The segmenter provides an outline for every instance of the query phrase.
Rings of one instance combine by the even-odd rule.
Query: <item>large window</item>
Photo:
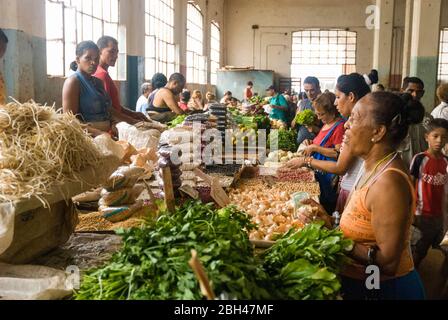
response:
[[[211,63],[210,78],[211,84],[216,85],[217,83],[217,71],[220,67],[220,29],[218,24],[212,21],[211,26],[211,40],[210,55]]]
[[[448,82],[448,28],[446,28],[441,31],[440,49],[439,62],[438,80],[441,82]]]
[[[174,11],[173,0],[146,0],[145,9],[145,59],[145,79],[151,79],[154,74],[159,72],[165,74],[168,78],[176,69],[176,62],[175,55],[176,49],[174,43]]]
[[[118,40],[120,53],[116,68],[110,68],[110,73],[113,79],[118,80],[126,80],[126,35],[125,28],[119,24],[119,0],[46,0],[46,27],[47,49],[47,74],[51,76],[66,76],[69,70],[70,63],[75,60],[75,55],[76,45],[82,41],[91,40],[95,42],[103,35],[112,36]]]
[[[203,53],[204,52],[203,45],[203,16],[199,7],[192,2],[188,2],[187,21],[187,81],[191,83],[206,84],[207,82],[207,60]]]
[[[294,32],[292,38],[292,60],[291,75],[295,83],[303,83],[304,78],[308,76],[315,76],[319,78],[322,88],[332,90],[338,77],[342,74],[355,72],[356,68],[356,52],[357,36],[356,32],[335,29],[331,30],[319,30],[313,29]],[[303,88],[292,88],[297,91],[301,91]]]

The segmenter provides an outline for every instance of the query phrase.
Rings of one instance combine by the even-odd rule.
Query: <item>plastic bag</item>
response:
[[[132,195],[132,188],[127,188],[119,190],[110,192],[106,191],[108,190],[103,190],[101,195],[102,197],[99,202],[99,206],[105,206],[103,207],[112,206],[117,206],[132,203],[136,200],[135,199],[131,199]]]
[[[145,168],[125,166],[127,167],[121,167],[115,172],[111,175],[104,185],[104,188],[109,192],[118,190],[124,188],[128,187],[132,187],[138,180],[140,176],[144,174]]]
[[[99,136],[94,139],[94,142],[97,147],[104,156],[113,156],[118,157],[122,162],[124,158],[126,153],[122,146],[113,140],[109,134],[104,134]]]
[[[76,284],[76,279],[71,279],[67,277],[68,274],[63,271],[58,270],[41,266],[34,266],[28,265],[24,266],[0,264],[0,298],[6,300],[57,300],[62,299],[71,295]]]
[[[137,128],[126,123],[122,122],[116,126],[119,132],[119,137],[120,141],[125,141],[133,146],[138,149],[147,148],[156,148],[159,142],[159,137],[154,135],[154,131],[150,130],[143,131]]]
[[[101,189],[96,189],[96,190],[83,193],[72,198],[72,201],[75,203],[79,203],[94,202],[98,201],[101,197]]]
[[[111,207],[100,207],[99,210],[103,217],[104,218],[109,221],[113,223],[115,223],[123,221],[129,218],[137,212],[143,208],[144,201],[138,201],[133,205],[129,206]]]

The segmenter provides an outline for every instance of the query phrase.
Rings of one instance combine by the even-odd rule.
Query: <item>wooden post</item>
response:
[[[190,267],[192,268],[200,284],[201,291],[204,296],[206,296],[208,300],[215,300],[216,296],[212,289],[207,275],[201,263],[198,258],[198,256],[196,250],[191,250],[192,257],[189,262]]]
[[[201,169],[196,168],[194,171],[196,175],[202,179],[206,183],[211,186],[211,195],[212,197],[221,208],[223,208],[229,205],[230,204],[230,200],[224,189],[221,186],[218,179],[209,176],[200,170]]]
[[[172,178],[171,171],[169,167],[165,167],[167,168],[162,168],[162,178],[164,186],[165,202],[167,208],[170,213],[174,213],[175,209],[175,204],[174,191],[172,182]]]

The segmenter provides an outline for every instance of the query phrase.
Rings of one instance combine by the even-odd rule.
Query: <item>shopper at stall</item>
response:
[[[408,136],[404,140],[400,146],[399,151],[403,160],[410,166],[410,164],[414,156],[427,150],[428,146],[425,137],[426,132],[423,123],[429,122],[432,118],[430,114],[426,113],[424,117],[422,122],[410,126]],[[412,96],[413,99],[420,102],[425,92],[424,88],[424,84],[422,80],[416,77],[406,77],[403,82],[402,88],[401,92],[407,93]]]
[[[415,100],[420,101],[423,97],[425,93],[425,87],[424,83],[420,78],[416,77],[404,77],[401,91],[405,93],[409,93]]]
[[[117,61],[119,52],[118,47],[118,40],[108,36],[103,36],[98,40],[97,44],[100,50],[100,62],[94,76],[102,80],[104,84],[104,88],[111,98],[113,108],[119,112],[124,120],[130,124],[134,124],[139,122],[148,120],[144,114],[132,111],[122,106],[120,102],[119,92],[108,71],[110,67],[114,67]]]
[[[318,118],[324,125],[314,140],[304,142],[309,145],[304,152],[305,156],[312,157],[318,160],[333,161],[337,162],[338,152],[335,150],[339,150],[344,136],[344,125],[345,121],[341,118],[335,106],[335,95],[331,93],[325,93],[318,96],[313,103],[314,109]],[[332,213],[335,208],[337,197],[337,186],[334,184],[337,179],[337,175],[318,171],[316,174],[316,179],[319,183],[321,191],[320,201],[327,211]]]
[[[247,85],[244,92],[244,101],[247,101],[251,99],[254,95],[253,91],[253,87],[254,85],[252,81],[249,81],[247,84]]]
[[[445,234],[445,227],[448,220],[448,157],[443,155],[442,150],[445,145],[448,141],[448,120],[439,118],[433,120],[427,124],[427,130],[426,137],[429,146],[428,150],[415,156],[411,165],[411,175],[416,183],[417,199],[417,208],[415,214],[416,215],[414,225],[418,230],[415,237],[420,239],[412,246],[415,266],[418,267],[421,261],[425,258],[430,247],[438,248]],[[448,250],[443,250],[447,257]]]
[[[222,104],[228,105],[231,101],[232,97],[232,92],[228,91],[226,91],[223,97],[220,101],[221,105]]]
[[[145,111],[148,112],[148,108],[150,103],[151,100],[152,102],[155,96],[159,91],[159,90],[163,88],[167,85],[168,81],[166,77],[163,73],[157,73],[155,74],[154,74],[151,80],[151,85],[153,90],[149,96],[147,102]]]
[[[447,120],[448,120],[448,83],[446,83],[440,85],[437,90],[437,96],[441,103],[432,111],[431,115],[435,118],[441,118]]]
[[[190,100],[188,104],[188,108],[190,112],[194,112],[203,111],[204,109],[204,103],[203,99],[202,94],[199,90],[194,90]]]
[[[424,107],[417,101],[406,102],[396,95],[384,92],[377,92],[368,95],[357,103],[348,122],[344,142],[355,156],[365,159],[365,168],[357,181],[340,223],[340,228],[346,237],[353,240],[355,244],[350,254],[353,260],[341,273],[343,299],[349,300],[354,299],[358,300],[375,298],[382,300],[424,299],[424,290],[419,276],[414,267],[410,244],[412,219],[415,209],[415,195],[406,164],[401,160],[397,152],[397,147],[406,136],[410,124],[422,121],[421,111]],[[301,213],[301,219],[306,222],[322,219],[330,229],[335,226],[333,220],[320,205],[310,199],[303,203],[316,207],[319,213]],[[369,290],[366,285],[366,266],[378,266],[381,280],[379,289]]]
[[[313,101],[322,93],[319,80],[315,77],[307,77],[304,81],[304,87],[306,98],[301,100],[299,104],[297,110],[297,114],[305,110],[310,110],[314,111],[313,105]],[[298,133],[297,142],[300,146],[305,140],[313,140],[315,137],[315,135],[307,130],[304,126],[297,127]],[[297,125],[293,120],[291,126],[294,129]]]
[[[286,166],[292,169],[297,169],[303,166],[308,166],[311,168],[338,175],[343,177],[341,183],[336,207],[336,211],[342,213],[345,207],[347,199],[354,186],[355,180],[363,164],[363,160],[352,155],[348,146],[344,146],[339,151],[336,147],[335,152],[340,152],[337,162],[329,161],[317,160],[313,158],[298,158],[289,162]],[[370,92],[370,88],[363,79],[363,76],[357,73],[353,73],[349,75],[343,75],[338,78],[335,91],[337,108],[340,114],[345,118],[349,118],[354,107],[358,101]]]
[[[180,96],[179,108],[186,112],[188,111],[188,102],[189,102],[191,98],[191,94],[189,90],[184,89]]]
[[[270,102],[271,111],[268,117],[272,120],[279,120],[285,123],[285,127],[286,126],[287,120],[288,104],[286,100],[283,95],[277,92],[276,91],[274,86],[271,86],[266,89],[267,96],[271,98],[269,104]]]
[[[0,59],[2,59],[6,52],[8,43],[8,39],[6,35],[3,31],[4,30],[0,29]],[[5,104],[7,100],[6,87],[6,85],[2,74],[0,71],[0,104]]]
[[[211,92],[207,92],[206,95],[206,103],[204,107],[204,111],[210,110],[209,109],[209,108],[212,104],[216,104],[217,103],[215,94],[214,94]]]
[[[151,92],[153,91],[151,83],[143,83],[141,87],[141,91],[142,95],[139,98],[136,104],[136,111],[145,114],[148,104],[148,98]]]
[[[229,107],[234,108],[242,109],[241,108],[241,103],[237,98],[233,97],[230,100],[230,102]]]
[[[95,43],[91,41],[85,41],[77,45],[76,52],[76,61],[71,64],[71,69],[76,72],[66,80],[64,84],[62,98],[63,111],[72,113],[77,116],[80,121],[89,124],[87,128],[89,133],[95,136],[111,132],[112,126],[112,119],[117,122],[121,120],[121,114],[112,108],[110,97],[104,89],[104,86],[101,80],[93,76],[99,64],[99,49]]]
[[[179,107],[178,102],[179,101],[178,97],[182,92],[184,88],[186,83],[186,79],[181,73],[175,73],[171,75],[167,84],[164,88],[161,88],[158,92],[151,96],[148,102],[148,111],[151,119],[164,123],[168,122],[174,119],[176,116],[184,113],[184,111]]]

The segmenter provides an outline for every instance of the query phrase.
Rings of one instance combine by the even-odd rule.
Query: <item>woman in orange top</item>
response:
[[[371,298],[392,300],[411,299],[424,299],[424,290],[419,276],[414,267],[410,245],[410,231],[415,204],[415,195],[408,173],[408,168],[397,153],[397,147],[406,136],[410,124],[421,122],[424,115],[424,108],[419,102],[413,101],[406,102],[398,96],[385,92],[378,92],[367,95],[357,103],[346,126],[347,130],[343,143],[350,147],[351,153],[365,160],[365,164],[350,196],[348,204],[342,216],[340,228],[346,237],[355,241],[354,249],[350,254],[353,261],[341,274],[344,299],[367,299]],[[365,270],[368,265],[378,266],[380,271],[380,290],[368,290],[366,284],[372,282]],[[304,216],[303,219],[308,222],[317,218],[325,221],[328,228],[335,224],[319,204],[311,201],[304,202],[319,207],[317,216]]]

